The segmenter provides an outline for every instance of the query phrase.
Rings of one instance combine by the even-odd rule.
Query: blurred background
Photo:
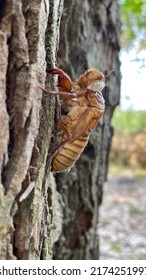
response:
[[[100,223],[99,227],[100,239],[100,253],[101,259],[146,259],[146,169],[146,38],[146,1],[139,0],[135,1],[121,1],[122,27],[122,48],[120,57],[121,63],[121,72],[122,76],[121,87],[121,98],[120,105],[115,111],[112,123],[114,127],[114,134],[110,156],[108,181],[105,185],[104,190],[104,199],[100,211]]]

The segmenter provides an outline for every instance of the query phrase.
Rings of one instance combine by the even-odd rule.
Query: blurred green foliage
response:
[[[136,1],[130,0],[119,0],[119,1],[121,5],[121,11],[122,31],[122,47],[124,48],[128,48],[132,47],[135,42],[136,42],[138,49],[146,49],[146,4],[146,0],[134,0]]]
[[[112,125],[113,125],[115,130],[115,134],[122,135],[120,136],[125,136],[131,134],[135,134],[142,133],[140,132],[146,133],[146,111],[123,111],[118,108],[115,111],[114,116],[113,114]]]

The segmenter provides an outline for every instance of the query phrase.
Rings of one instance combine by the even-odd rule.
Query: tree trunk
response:
[[[55,103],[53,99],[45,99],[38,87],[43,85],[49,81],[46,75],[46,59],[47,61],[47,67],[53,68],[56,62],[55,57],[58,46],[60,22],[63,0],[54,1],[52,0],[5,0],[7,1],[0,1],[0,86],[1,93],[0,98],[0,168],[1,174],[0,199],[1,208],[0,217],[0,259],[48,259],[52,258],[52,247],[60,232],[61,219],[58,213],[60,213],[57,193],[53,177],[49,172],[49,162],[48,153],[51,137],[53,124]]]
[[[98,259],[98,236],[97,232],[98,214],[98,209],[101,202],[103,184],[106,178],[109,151],[112,135],[111,120],[114,109],[119,101],[120,78],[119,65],[119,7],[116,1],[109,0],[101,1],[93,0],[79,1],[75,0],[65,1],[65,5],[61,28],[61,38],[58,56],[58,66],[62,67],[73,79],[90,67],[96,67],[106,74],[111,70],[115,70],[114,74],[108,79],[105,92],[106,100],[106,111],[98,127],[91,135],[90,142],[84,153],[68,175],[56,174],[56,183],[50,169],[49,151],[54,123],[58,109],[58,99],[48,98],[39,90],[39,86],[49,86],[54,87],[55,78],[50,80],[46,74],[46,67],[50,69],[56,66],[56,55],[58,48],[60,25],[62,10],[63,0],[0,0],[0,115],[1,119],[0,128],[0,168],[1,174],[0,197],[0,259],[51,259],[53,254],[55,259]]]
[[[73,79],[76,78],[87,69],[94,67],[101,70],[106,75],[113,69],[114,73],[107,79],[104,94],[106,101],[106,110],[104,115],[96,129],[92,132],[88,146],[68,175],[60,174],[56,176],[57,187],[62,196],[63,220],[63,229],[60,237],[54,248],[54,259],[99,259],[99,243],[97,230],[99,205],[101,204],[104,180],[106,180],[108,167],[108,159],[113,131],[111,124],[111,119],[115,108],[119,102],[120,90],[120,66],[119,57],[120,13],[119,6],[116,0],[107,0],[103,1],[91,0],[82,1],[73,0],[69,1],[65,0],[61,29],[61,36],[58,60],[60,67],[64,69]]]

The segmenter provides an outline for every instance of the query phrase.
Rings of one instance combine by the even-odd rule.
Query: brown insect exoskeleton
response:
[[[99,121],[104,111],[105,107],[105,102],[101,92],[105,85],[105,76],[98,70],[94,69],[90,69],[84,72],[79,78],[76,82],[72,82],[68,75],[61,70],[61,69],[51,69],[50,74],[58,74],[58,82],[59,92],[49,91],[45,89],[41,88],[43,92],[44,92],[50,95],[59,95],[65,104],[69,106],[70,110],[67,115],[61,117],[61,118],[58,122],[58,128],[61,133],[58,145],[56,149],[54,150],[52,155],[51,170],[57,172],[61,172],[68,171],[74,164],[84,149],[88,142],[90,133],[95,127]]]

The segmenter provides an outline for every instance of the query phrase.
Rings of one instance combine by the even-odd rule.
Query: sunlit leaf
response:
[[[138,0],[134,1],[130,0],[120,0],[121,8],[122,28],[122,47],[126,48],[130,48],[137,44],[139,49],[146,49],[146,1],[144,0]]]

